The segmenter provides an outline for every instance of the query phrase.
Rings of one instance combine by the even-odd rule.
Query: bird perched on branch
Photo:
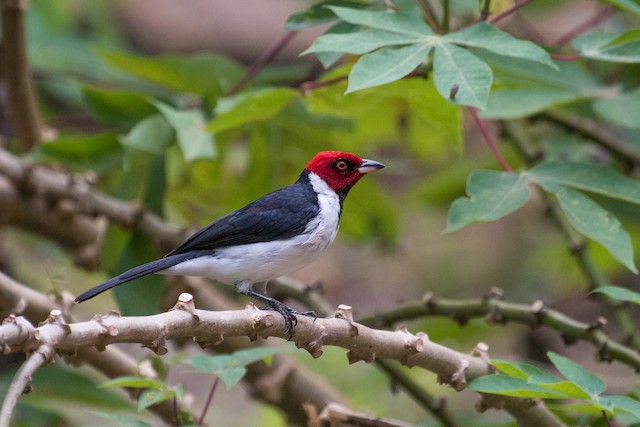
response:
[[[307,165],[296,182],[266,195],[240,209],[213,222],[196,232],[163,258],[133,268],[84,292],[75,299],[78,304],[116,286],[153,273],[204,277],[227,283],[233,283],[238,292],[261,301],[284,317],[287,332],[291,339],[297,313],[316,317],[314,312],[299,313],[281,302],[258,292],[270,280],[293,272],[305,266],[314,260],[332,243],[337,233],[344,199],[351,188],[367,173],[383,168],[384,164],[371,160],[363,159],[354,154],[334,151],[325,151],[317,154]]]

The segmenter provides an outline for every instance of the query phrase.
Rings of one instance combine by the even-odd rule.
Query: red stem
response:
[[[271,46],[258,57],[252,64],[241,79],[234,85],[226,95],[227,96],[231,96],[236,94],[242,90],[255,76],[260,71],[278,55],[289,43],[293,39],[297,33],[297,31],[287,31]]]
[[[564,55],[552,53],[548,55],[553,59],[559,61],[575,61],[581,59],[581,56],[576,54],[577,55]]]
[[[214,381],[208,395],[202,412],[198,420],[197,425],[199,426],[203,425],[204,420],[207,412],[211,404],[213,397],[215,391],[220,380],[219,377],[215,377]]]
[[[489,147],[500,164],[505,171],[509,172],[513,172],[513,170],[506,161],[502,155],[494,140],[490,134],[483,120],[479,116],[476,109],[473,107],[467,107],[474,121],[478,127]]]
[[[558,37],[550,43],[550,45],[557,48],[563,46],[568,43],[574,38],[600,23],[609,17],[613,9],[609,6],[603,8],[580,24],[566,33]]]

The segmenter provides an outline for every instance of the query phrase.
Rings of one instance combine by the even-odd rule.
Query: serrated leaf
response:
[[[631,302],[635,304],[640,304],[640,293],[630,290],[626,288],[615,286],[603,286],[593,290],[592,293],[602,293],[611,297],[619,301]]]
[[[120,377],[102,383],[98,386],[102,388],[107,387],[118,387],[141,388],[163,389],[167,387],[165,383],[162,381],[151,378],[135,377]]]
[[[593,109],[599,116],[612,123],[631,128],[640,129],[640,89],[635,91],[624,93],[614,98],[599,99],[593,102]]]
[[[424,41],[414,36],[382,30],[370,29],[369,30],[353,32],[341,34],[325,34],[317,38],[309,48],[300,54],[303,55],[311,53],[328,52],[332,52],[356,54],[362,54],[367,53],[382,47],[398,45],[416,44]]]
[[[599,194],[611,198],[636,204],[640,204],[640,181],[626,177],[607,165],[596,165],[587,163],[567,162],[544,162],[527,171],[534,181],[553,192],[553,187],[558,185]]]
[[[432,31],[420,17],[413,15],[398,13],[394,13],[383,11],[370,11],[334,6],[328,7],[342,20],[353,24],[415,36],[424,36],[433,35]]]
[[[162,114],[167,121],[175,129],[178,144],[186,161],[191,162],[198,159],[215,159],[217,155],[215,145],[214,136],[205,130],[204,118],[202,113],[197,110],[178,110],[170,106],[156,100],[152,102]]]
[[[447,231],[451,232],[471,223],[493,221],[511,213],[523,206],[531,196],[527,178],[523,174],[480,170],[474,172],[468,177],[467,188],[467,197],[457,199],[450,208],[447,221]]]
[[[484,110],[486,106],[492,82],[492,72],[490,67],[484,62],[466,50],[449,43],[435,46],[434,67],[434,78],[436,86],[441,96],[453,103],[471,106]]]
[[[553,352],[548,352],[547,355],[550,360],[562,375],[570,381],[574,383],[592,397],[598,395],[604,391],[606,387],[605,383],[598,377],[589,372],[580,365],[565,357],[559,355]]]
[[[432,48],[432,45],[412,45],[407,47],[397,48],[383,48],[369,54],[363,56],[356,62],[349,75],[349,83],[346,93],[350,93],[355,91],[388,83],[401,79],[410,73],[425,60],[427,55]]]
[[[281,112],[296,99],[299,97],[299,92],[293,89],[285,88],[267,88],[243,93],[233,97],[220,99],[215,110],[216,115],[206,126],[207,130],[218,133],[250,123],[267,120],[272,118]]]
[[[445,35],[442,40],[465,46],[482,48],[493,52],[502,56],[507,56],[520,58],[541,63],[557,70],[558,68],[544,49],[531,42],[517,39],[509,34],[485,22],[481,22],[461,30]]]
[[[573,227],[581,234],[603,245],[611,254],[615,258],[632,271],[637,272],[633,255],[633,249],[630,236],[622,227],[620,222],[614,215],[580,192],[561,187],[555,190],[556,196],[562,210]]]
[[[173,130],[165,118],[160,114],[156,114],[142,120],[135,125],[128,134],[120,136],[119,140],[124,145],[137,150],[156,155],[163,154],[173,141]]]
[[[530,384],[520,378],[516,378],[505,375],[487,375],[475,379],[468,384],[467,388],[473,390],[480,392],[518,397],[539,398],[548,398],[552,399],[565,398],[564,394],[547,389],[534,384]]]
[[[573,40],[572,44],[580,53],[584,57],[598,60],[625,63],[636,63],[640,62],[640,40],[635,37],[635,30],[629,30],[633,32],[630,37],[625,33],[591,33],[579,36]]]

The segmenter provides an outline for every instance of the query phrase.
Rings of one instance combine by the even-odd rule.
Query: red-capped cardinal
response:
[[[354,154],[334,151],[325,151],[317,154],[307,165],[296,182],[266,195],[240,209],[213,222],[196,232],[163,258],[133,268],[88,290],[77,297],[75,301],[79,303],[121,284],[153,273],[194,276],[200,276],[228,283],[233,283],[238,292],[264,302],[284,317],[287,332],[291,338],[297,314],[316,316],[313,312],[299,313],[281,302],[255,291],[254,287],[259,290],[270,280],[293,272],[305,266],[314,260],[333,242],[338,230],[343,202],[348,192],[364,174],[383,168],[384,164],[371,160],[363,159]]]

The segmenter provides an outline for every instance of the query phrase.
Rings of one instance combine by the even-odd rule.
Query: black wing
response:
[[[244,207],[213,222],[196,232],[166,256],[197,250],[212,249],[237,245],[287,239],[303,232],[309,221],[316,217],[319,211],[317,196],[309,182],[301,179],[294,184],[268,194]]]

